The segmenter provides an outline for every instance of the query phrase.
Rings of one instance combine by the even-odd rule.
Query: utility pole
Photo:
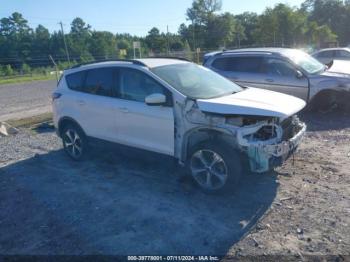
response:
[[[192,30],[193,36],[192,34],[193,38],[193,50],[195,53],[195,47],[196,49],[195,44],[195,29],[194,20],[192,20]]]
[[[65,50],[67,58],[69,64],[70,66],[70,58],[68,50],[66,41],[64,32],[63,27],[63,23],[61,22],[59,23],[61,27],[61,31],[63,36],[64,46],[65,44]]]
[[[170,51],[169,36],[169,29],[167,24],[167,54],[169,57]]]

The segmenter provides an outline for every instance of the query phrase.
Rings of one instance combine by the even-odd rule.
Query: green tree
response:
[[[236,37],[237,33],[241,34],[243,32],[236,32],[236,28],[237,30],[235,19],[233,15],[229,13],[227,13],[220,15],[216,16],[212,16],[207,23],[205,41],[205,46],[209,48],[214,48],[230,46]]]
[[[24,74],[30,74],[31,72],[31,68],[28,64],[24,63],[23,63],[21,67],[21,73]]]
[[[12,65],[5,65],[3,69],[3,70],[5,76],[10,76],[14,75],[14,71],[11,66]]]
[[[47,28],[46,28],[42,25],[38,25],[35,30],[34,33],[33,41],[31,47],[31,57],[33,57],[39,60],[35,60],[39,65],[44,66],[48,58],[47,58],[50,53],[50,34]]]
[[[326,25],[336,34],[341,45],[346,45],[350,43],[350,1],[334,0],[306,0],[302,5],[302,9],[309,13],[309,22],[315,22],[321,26]]]
[[[187,17],[187,21],[188,20],[192,21],[193,24],[206,25],[208,24],[210,19],[212,18],[215,13],[221,10],[222,6],[222,1],[220,0],[194,0],[191,7],[187,9],[186,13]]]
[[[309,23],[307,32],[306,33],[309,39],[309,44],[314,46],[317,48],[321,48],[325,43],[329,42],[333,42],[337,40],[337,36],[332,32],[330,28],[326,25],[319,26],[315,21]]]
[[[264,12],[258,19],[258,24],[256,29],[254,33],[254,37],[256,42],[262,45],[275,46],[295,46],[302,43],[304,41],[303,36],[305,32],[305,27],[307,23],[307,18],[304,12],[302,12],[285,4],[279,4],[272,8],[267,8]]]
[[[146,35],[145,41],[148,47],[154,52],[165,52],[167,48],[167,40],[165,35],[164,34],[160,34],[160,32],[158,28],[154,27],[149,31],[147,37]]]
[[[240,40],[241,41],[241,45],[245,45],[249,46],[255,44],[254,33],[258,26],[258,16],[256,13],[250,12],[245,12],[243,13],[235,16],[236,22],[243,32],[242,36]]]
[[[116,40],[115,36],[112,33],[108,32],[103,32],[93,31],[90,38],[89,39],[89,50],[95,59],[106,59],[114,57],[118,56],[117,55],[117,50],[116,52],[117,47]]]
[[[71,30],[69,35],[67,36],[69,49],[71,54],[73,58],[79,59],[83,62],[93,60],[93,57],[89,51],[89,40],[91,36],[91,26],[85,23],[82,19],[78,17],[73,20],[71,24]]]

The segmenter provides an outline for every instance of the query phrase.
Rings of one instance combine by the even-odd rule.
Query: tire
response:
[[[64,150],[70,158],[71,158],[76,161],[80,161],[81,160],[85,157],[86,153],[87,146],[87,140],[85,135],[81,128],[74,124],[67,124],[63,129],[61,134]]]
[[[239,154],[236,150],[222,142],[214,140],[216,141],[207,141],[199,144],[193,147],[186,162],[186,166],[188,171],[196,185],[200,187],[205,193],[211,193],[231,191],[232,192],[238,183],[242,173],[242,162]]]
[[[311,101],[311,111],[313,111],[321,113],[326,113],[331,111],[337,108],[337,98],[336,93],[328,91],[324,91],[320,93]]]

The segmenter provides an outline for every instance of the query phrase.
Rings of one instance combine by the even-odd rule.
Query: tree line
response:
[[[350,0],[307,0],[298,7],[294,7],[281,3],[267,9],[261,14],[246,12],[237,15],[227,12],[221,14],[222,0],[194,0],[186,12],[187,23],[180,24],[177,34],[160,32],[158,28],[152,28],[144,38],[127,34],[114,34],[110,32],[94,30],[80,18],[76,18],[72,21],[69,32],[65,33],[64,38],[62,31],[51,32],[41,24],[34,28],[29,27],[27,20],[20,13],[16,12],[10,16],[0,19],[0,72],[4,75],[10,75],[16,72],[27,73],[34,69],[45,71],[45,68],[51,64],[48,57],[50,54],[62,69],[68,66],[68,60],[64,42],[65,37],[69,57],[72,63],[103,59],[124,58],[133,58],[133,41],[140,41],[142,56],[147,56],[160,53],[169,54],[180,52],[191,57],[193,52],[199,48],[203,51],[224,48],[231,48],[257,46],[311,47],[318,48],[333,44],[346,45],[350,44]]]

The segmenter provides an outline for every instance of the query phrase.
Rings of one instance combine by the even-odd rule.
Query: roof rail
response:
[[[232,50],[226,50],[221,53],[228,53],[243,52],[250,53],[248,52],[253,53],[271,53],[271,51],[263,50],[256,50],[240,49],[236,49]]]
[[[103,60],[97,60],[89,62],[82,63],[75,65],[69,68],[72,69],[77,68],[81,66],[93,64],[97,63],[106,62],[126,62],[133,63],[133,64],[147,67],[148,66],[140,61],[131,59],[105,59]]]
[[[189,62],[193,62],[189,60],[190,59],[180,57],[164,56],[155,56],[153,57],[149,57],[147,58],[162,59],[172,59],[185,61]]]

